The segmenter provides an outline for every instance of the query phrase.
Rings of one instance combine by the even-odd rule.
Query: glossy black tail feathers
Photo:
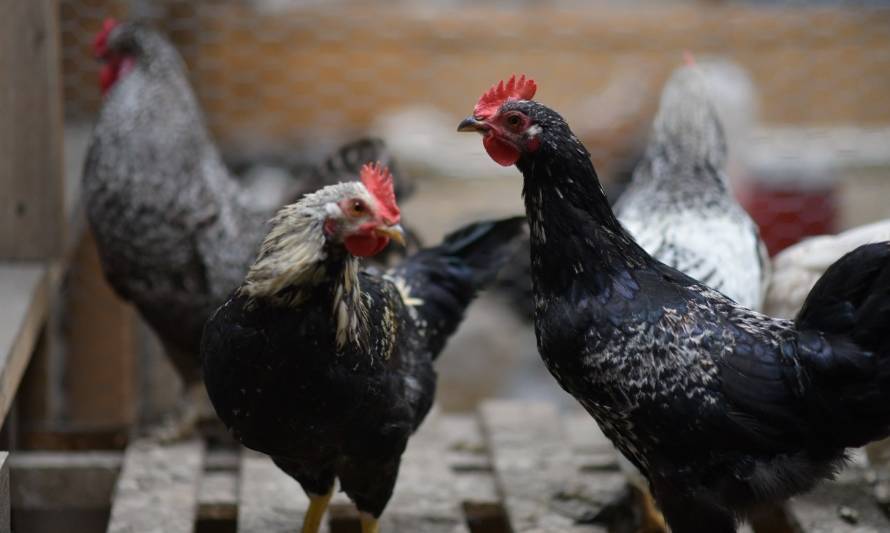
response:
[[[477,290],[481,289],[493,282],[501,268],[515,255],[525,232],[526,216],[518,216],[504,219],[477,222],[459,229],[447,235],[441,244],[429,251],[451,257],[460,258],[470,269],[472,276],[472,282]]]
[[[799,349],[804,357],[812,390],[808,396],[824,419],[832,421],[827,439],[837,438],[840,447],[860,446],[890,434],[890,336],[887,332],[890,325],[890,242],[863,245],[832,264],[810,292],[796,320],[800,332]]]
[[[871,350],[890,355],[890,335],[885,334],[890,323],[890,241],[860,246],[831,265],[813,287],[796,319],[797,327],[803,330],[812,329],[829,334],[849,335],[854,342]]]
[[[400,171],[394,157],[387,147],[383,140],[376,138],[362,138],[341,146],[313,170],[312,177],[312,183],[315,189],[340,182],[358,179],[361,167],[367,163],[378,162],[387,167],[393,176],[393,184],[397,200],[403,201],[414,193],[415,181]]]
[[[505,219],[472,223],[447,235],[440,245],[422,250],[407,259],[388,273],[391,278],[405,285],[422,321],[426,323],[428,340],[433,354],[438,354],[444,346],[445,342],[458,326],[467,307],[479,291],[485,288],[495,280],[500,269],[515,256],[526,227],[525,217],[513,217]]]

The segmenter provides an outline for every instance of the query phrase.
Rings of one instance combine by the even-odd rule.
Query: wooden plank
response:
[[[587,471],[619,471],[619,466],[616,450],[609,439],[604,435],[593,418],[586,412],[579,410],[564,416],[564,426],[569,443],[578,459],[580,468]]]
[[[198,439],[166,446],[143,440],[130,445],[126,452],[122,470],[115,492],[108,529],[108,533],[192,533],[197,515],[198,493],[203,462],[204,446]]]
[[[462,505],[465,527],[471,531],[505,532],[510,530],[509,522],[500,500],[489,456],[478,418],[470,415],[449,415],[440,417],[439,425],[445,449],[445,459],[451,470],[453,479],[449,482]]]
[[[307,497],[297,482],[285,474],[266,455],[245,449],[242,456],[239,493],[238,533],[291,533],[298,530],[309,504]],[[323,522],[322,531],[327,532],[327,525]]]
[[[58,11],[55,0],[0,0],[0,79],[5,80],[0,89],[0,115],[4,119],[0,125],[0,259],[42,259],[60,257],[64,233],[64,214],[62,168],[62,115],[60,79]]]
[[[462,530],[465,526],[463,514],[464,495],[460,491],[466,485],[455,470],[447,459],[456,435],[449,435],[449,431],[461,423],[433,411],[427,418],[417,433],[412,437],[402,458],[399,475],[393,496],[381,518],[381,531],[448,533]],[[488,487],[493,490],[493,481]],[[472,486],[476,480],[469,480]]]
[[[24,263],[18,264],[0,264],[0,312],[0,422],[4,419],[11,405],[23,374],[33,352],[35,344],[46,320],[48,310],[50,278],[47,267],[39,264]]]
[[[445,460],[453,474],[452,484],[461,501],[465,504],[492,505],[499,505],[499,496],[489,456],[478,418],[470,415],[442,415],[438,423],[444,449]]]
[[[119,452],[42,452],[15,452],[10,459],[10,474],[14,482],[11,488],[12,505],[17,509],[40,511],[50,511],[62,509],[100,509],[109,507],[123,460],[123,454]]]
[[[619,497],[626,492],[627,476],[619,467],[618,453],[609,439],[604,435],[595,421],[588,413],[579,410],[564,417],[564,425],[568,439],[572,449],[579,472],[576,483],[563,493],[560,502],[561,509],[580,520],[596,517],[607,505],[614,504]]]
[[[200,485],[198,499],[198,520],[205,520],[236,521],[238,513],[237,505],[238,499],[238,478],[236,472],[224,471],[212,471],[204,473]]]
[[[239,472],[241,455],[240,451],[225,448],[208,451],[205,457],[204,466],[204,472],[201,482],[198,499],[198,520],[228,521],[234,525],[237,518],[238,511]]]
[[[803,531],[810,533],[874,533],[890,531],[890,521],[883,513],[874,497],[870,481],[874,479],[874,474],[862,466],[856,465],[842,471],[835,481],[821,483],[811,492],[792,499],[788,507]]]
[[[10,486],[9,461],[9,452],[0,452],[0,533],[11,533],[11,509]]]
[[[565,505],[566,499],[574,499],[579,489],[579,470],[570,445],[566,446],[567,436],[558,413],[552,405],[537,403],[491,401],[483,404],[480,410],[482,428],[487,439],[498,487],[514,532],[541,532],[606,531],[598,526],[577,526],[577,517]]]

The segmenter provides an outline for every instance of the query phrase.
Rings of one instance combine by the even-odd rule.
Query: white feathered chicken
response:
[[[854,228],[837,235],[811,237],[785,249],[774,257],[772,264],[773,272],[764,303],[764,312],[771,316],[782,318],[793,318],[800,309],[806,296],[828,267],[842,256],[856,248],[865,244],[890,240],[890,219]]]
[[[708,83],[694,64],[677,69],[665,86],[644,157],[634,173],[632,181],[615,206],[618,218],[643,248],[659,260],[712,287],[746,307],[760,310],[769,274],[769,259],[757,227],[732,194],[725,172],[727,147],[721,123],[708,95]]]

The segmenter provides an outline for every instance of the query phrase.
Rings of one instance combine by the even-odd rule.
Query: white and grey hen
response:
[[[616,215],[640,246],[660,261],[721,292],[745,307],[758,310],[761,306],[769,276],[769,259],[757,226],[733,196],[725,171],[727,148],[722,126],[709,94],[708,81],[694,64],[676,70],[664,88],[645,155],[635,172],[631,184],[615,206]]]

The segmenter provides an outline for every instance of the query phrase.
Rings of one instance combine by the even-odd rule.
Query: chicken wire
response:
[[[729,138],[732,159],[729,171],[740,197],[755,216],[773,252],[805,235],[832,231],[887,216],[890,105],[890,2],[689,1],[659,2],[475,2],[455,0],[364,2],[306,0],[62,0],[60,4],[66,120],[71,124],[92,122],[101,100],[91,42],[105,17],[146,20],[169,36],[182,53],[212,132],[230,161],[314,157],[343,140],[368,133],[385,137],[406,169],[422,176],[456,178],[515,177],[515,169],[498,169],[482,152],[477,139],[455,134],[454,128],[486,87],[513,72],[525,72],[539,81],[539,99],[563,113],[589,148],[604,180],[616,186],[628,177],[643,148],[661,86],[673,68],[681,64],[684,49],[694,53],[710,77]]]

